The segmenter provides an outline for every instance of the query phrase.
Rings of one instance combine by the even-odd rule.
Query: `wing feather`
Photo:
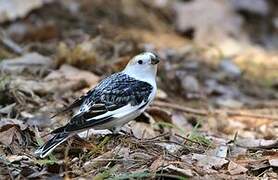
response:
[[[60,110],[55,113],[51,118],[57,117],[56,116],[71,110],[78,107],[82,105],[85,99],[91,95],[94,89],[93,89],[91,90],[90,90],[85,94],[81,96],[72,103],[63,109]]]

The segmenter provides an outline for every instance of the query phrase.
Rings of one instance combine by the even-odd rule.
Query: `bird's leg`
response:
[[[86,133],[86,140],[89,140],[89,128]]]
[[[117,135],[132,136],[134,136],[132,130],[131,129],[127,127],[123,129],[121,128],[123,127],[115,127],[109,131],[113,132],[112,133],[112,134]]]

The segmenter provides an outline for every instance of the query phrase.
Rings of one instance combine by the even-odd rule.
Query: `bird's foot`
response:
[[[119,128],[115,128],[111,130],[109,131],[111,131],[113,135],[120,135],[130,137],[134,136],[132,130],[129,128],[123,128],[125,129]]]

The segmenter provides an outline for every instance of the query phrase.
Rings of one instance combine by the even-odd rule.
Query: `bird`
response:
[[[144,111],[154,99],[156,94],[157,89],[156,80],[158,64],[160,60],[159,56],[152,52],[143,52],[133,57],[122,71],[113,74],[103,79],[93,88],[77,99],[71,104],[58,113],[69,111],[79,107],[79,110],[72,116],[67,124],[54,130],[50,134],[54,135],[53,137],[35,151],[35,154],[41,158],[45,157],[55,149],[59,145],[74,135],[89,129],[100,130],[108,129],[114,133],[118,133],[123,125],[134,119],[144,112]]]

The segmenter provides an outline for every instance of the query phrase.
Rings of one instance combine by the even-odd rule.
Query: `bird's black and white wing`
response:
[[[82,99],[82,103],[79,112],[72,118],[68,124],[64,126],[53,131],[54,134],[64,132],[73,132],[86,129],[104,125],[116,119],[119,119],[143,108],[149,103],[151,95],[153,91],[153,86],[146,82],[137,80],[123,73],[117,73],[103,80],[86,96]]]
[[[75,108],[80,107],[83,103],[85,99],[89,97],[94,89],[92,89],[85,94],[81,96],[73,102],[68,106],[56,112],[51,118],[57,117],[56,116],[71,110]]]

